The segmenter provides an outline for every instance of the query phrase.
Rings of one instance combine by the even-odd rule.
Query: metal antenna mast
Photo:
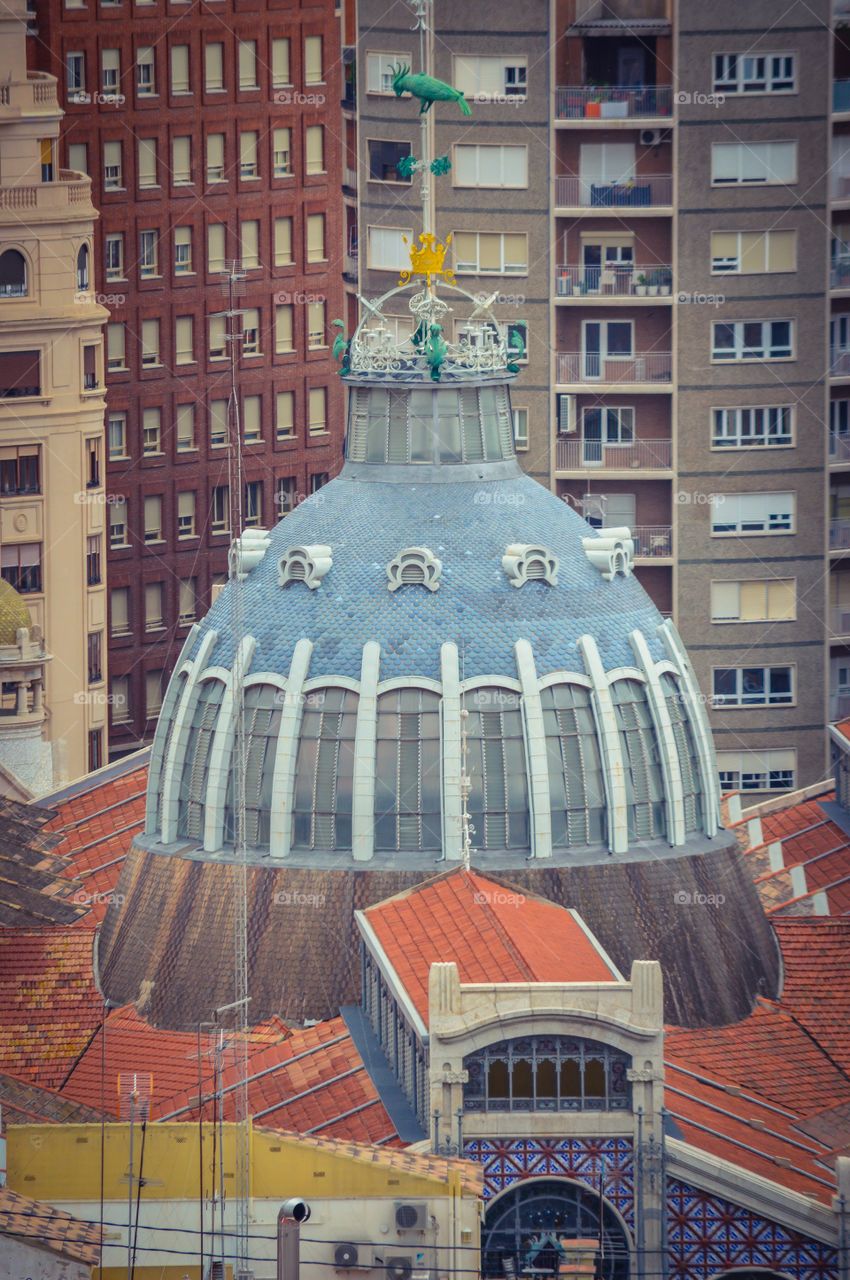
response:
[[[419,170],[421,179],[420,190],[422,210],[422,232],[426,234],[433,231],[433,197],[431,179],[430,113],[424,111],[420,116],[421,166]],[[428,20],[432,0],[409,0],[416,20],[413,30],[419,30],[420,73],[427,75],[431,75],[431,30]]]

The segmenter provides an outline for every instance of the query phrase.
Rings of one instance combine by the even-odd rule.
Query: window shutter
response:
[[[741,234],[740,240],[741,248],[740,269],[742,273],[749,274],[763,273],[766,269],[767,245],[767,233],[747,232]]]
[[[157,144],[155,139],[138,139],[138,184],[142,187],[155,186],[157,178]]]
[[[174,183],[188,183],[191,179],[191,153],[190,138],[181,136],[172,139],[172,179]]]
[[[210,272],[222,270],[224,266],[225,256],[225,224],[210,224],[208,228],[208,261],[207,265]]]
[[[281,353],[293,351],[293,307],[289,304],[276,307],[276,352]]]
[[[738,616],[740,621],[764,620],[766,615],[766,593],[764,581],[757,581],[747,582],[743,581],[738,584],[739,588],[739,607]]]
[[[713,620],[730,620],[738,617],[739,605],[739,582],[712,582],[711,587],[711,614]]]
[[[177,445],[178,449],[191,449],[194,445],[194,405],[178,405],[176,413],[176,425]]]
[[[117,167],[120,171],[121,163],[121,146],[120,142],[115,141],[104,143],[104,165],[107,167]]]
[[[246,131],[241,133],[239,137],[240,151],[240,165],[245,168],[255,171],[257,167],[257,135],[256,131]]]
[[[210,354],[216,356],[222,355],[226,353],[226,322],[224,316],[216,315],[210,317],[209,324],[209,346]]]
[[[224,166],[225,139],[222,133],[207,134],[206,143],[206,165],[208,172],[213,170],[222,171]]]
[[[322,36],[307,36],[304,43],[305,53],[305,72],[304,79],[306,84],[322,83],[323,79],[322,56]]]
[[[142,353],[143,361],[147,357],[153,361],[159,358],[159,321],[154,319],[142,321]]]
[[[239,88],[248,89],[257,87],[257,74],[256,41],[239,41],[238,46]]]
[[[276,399],[276,432],[278,436],[287,436],[291,434],[294,428],[294,393],[290,391],[277,392]]]
[[[112,367],[118,367],[123,365],[125,361],[125,332],[123,322],[112,322],[107,324],[107,354],[108,364]]]
[[[310,214],[307,218],[307,258],[308,262],[322,261],[325,256],[325,220],[323,214]]]
[[[170,55],[171,89],[172,93],[181,93],[189,90],[189,46],[176,44],[171,46]]]
[[[774,231],[769,234],[767,252],[767,270],[775,272],[789,272],[797,270],[797,240],[796,231]]]
[[[275,87],[285,86],[291,84],[290,69],[290,42],[288,38],[274,38],[272,42],[272,71],[273,83]]]
[[[243,432],[246,437],[259,438],[261,433],[261,397],[257,395],[245,396],[243,403]]]
[[[324,172],[324,128],[320,125],[308,126],[305,132],[306,158],[306,169],[307,175]]]
[[[292,262],[292,221],[290,217],[275,219],[274,228],[274,249],[275,265],[285,265]]]
[[[241,248],[241,264],[243,268],[251,269],[259,266],[259,222],[255,220],[242,222],[240,226]]]
[[[129,593],[127,588],[120,588],[112,591],[110,597],[111,630],[116,633],[125,632],[129,627]]]
[[[792,579],[787,580],[776,580],[768,583],[768,603],[767,616],[769,620],[793,620],[796,615],[796,582]]]
[[[326,428],[326,388],[314,388],[309,391],[308,422],[309,433],[314,434],[324,432]]]
[[[204,54],[205,64],[205,86],[208,91],[223,88],[223,46],[219,43],[210,43],[205,46]]]
[[[194,518],[195,510],[195,492],[180,492],[178,495],[178,517],[185,518],[189,517]]]

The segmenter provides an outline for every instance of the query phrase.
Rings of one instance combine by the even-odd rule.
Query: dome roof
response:
[[[0,580],[0,646],[17,645],[17,631],[21,629],[32,629],[32,620],[26,603],[13,586],[4,580]]]

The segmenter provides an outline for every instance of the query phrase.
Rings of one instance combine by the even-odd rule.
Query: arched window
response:
[[[377,744],[374,813],[375,848],[379,850],[440,850],[442,843],[441,834],[439,709],[441,697],[435,692],[414,688],[394,690],[379,695],[377,711]]]
[[[630,837],[651,839],[664,836],[666,832],[663,777],[661,769],[659,748],[643,682],[632,679],[614,681],[611,691],[619,732],[625,774],[628,815],[628,832]]]
[[[187,672],[175,674],[169,683],[158,719],[151,756],[148,789],[148,831],[153,832],[160,832],[162,828],[162,806],[167,764],[177,710],[186,684]]]
[[[253,849],[268,849],[270,842],[270,821],[272,802],[272,786],[284,692],[275,686],[259,684],[246,687],[243,702],[244,711],[243,732],[245,771],[245,824],[244,837],[247,847]],[[234,744],[228,778],[225,806],[225,841],[232,843],[235,837],[235,823],[234,800],[236,793],[237,743],[234,731]]]
[[[684,703],[680,686],[669,672],[664,672],[660,679],[672,727],[681,772],[684,804],[685,828],[688,832],[701,830],[703,825],[702,798],[698,755],[692,724]]]
[[[578,1271],[576,1249],[589,1248],[590,1254],[581,1270],[608,1280],[629,1280],[630,1241],[620,1219],[596,1188],[590,1188],[565,1178],[530,1177],[522,1180],[492,1202],[487,1210],[482,1233],[482,1276],[502,1278],[509,1275],[556,1276],[564,1263],[563,1271]]]
[[[90,286],[89,282],[90,278],[89,267],[89,249],[87,244],[83,244],[78,251],[76,267],[77,281],[77,290],[81,292],[88,290]]]
[[[469,775],[471,779],[469,809],[474,830],[472,846],[479,849],[529,849],[529,816],[526,766],[520,698],[517,692],[496,687],[484,687],[463,695],[463,703],[469,714],[467,721]]]
[[[564,847],[603,843],[606,838],[606,812],[602,764],[589,690],[581,685],[559,684],[545,688],[541,693],[548,763],[553,846]]]
[[[25,257],[17,249],[8,249],[0,255],[0,297],[21,297],[27,295],[27,266]]]
[[[293,848],[315,850],[350,850],[352,846],[352,797],[354,750],[358,695],[347,689],[329,687],[306,694],[296,766],[293,819]]]
[[[613,1046],[587,1039],[558,1036],[531,1036],[499,1042],[466,1057],[463,1064],[469,1078],[464,1087],[464,1109],[468,1111],[533,1111],[627,1110],[632,1102],[627,1072],[633,1063],[629,1056]]]
[[[179,800],[178,835],[197,840],[203,840],[209,758],[225,687],[221,680],[212,679],[202,682],[197,696],[182,769]]]

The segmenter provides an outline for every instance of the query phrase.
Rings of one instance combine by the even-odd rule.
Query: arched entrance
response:
[[[558,1244],[559,1239],[595,1239],[600,1244],[602,1280],[629,1280],[629,1240],[621,1221],[610,1205],[584,1186],[565,1178],[536,1178],[521,1182],[499,1197],[487,1210],[482,1237],[482,1273],[488,1277],[530,1274],[535,1276],[556,1275],[561,1256]],[[603,1212],[600,1236],[600,1207]]]

